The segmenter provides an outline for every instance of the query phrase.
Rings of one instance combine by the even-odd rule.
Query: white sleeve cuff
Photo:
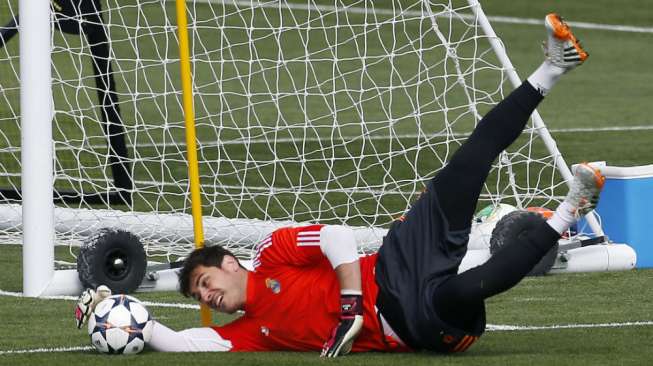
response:
[[[353,230],[347,227],[331,225],[327,225],[322,228],[320,238],[320,248],[331,264],[334,269],[341,264],[354,262],[359,259],[356,242]]]

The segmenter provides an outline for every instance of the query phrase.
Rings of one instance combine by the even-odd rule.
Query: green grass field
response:
[[[427,354],[360,354],[336,360],[319,360],[316,354],[272,353],[248,354],[159,354],[149,351],[137,356],[117,358],[99,355],[93,351],[45,352],[49,349],[86,346],[90,344],[85,332],[73,329],[72,300],[50,300],[0,296],[0,365],[38,364],[106,364],[117,360],[135,365],[160,363],[191,364],[290,365],[323,362],[358,365],[403,364],[539,364],[548,365],[615,364],[644,365],[653,363],[653,357],[648,350],[653,339],[652,269],[626,272],[556,275],[526,279],[514,289],[488,301],[488,323],[498,325],[533,326],[547,329],[490,331],[464,355],[442,356]],[[587,160],[606,161],[611,165],[633,166],[653,163],[653,107],[650,101],[653,82],[649,59],[653,43],[653,18],[648,0],[608,1],[523,1],[492,0],[482,2],[487,15],[539,19],[552,10],[573,21],[649,28],[642,33],[578,27],[575,32],[592,55],[587,63],[564,78],[539,109],[568,163]],[[544,33],[542,25],[498,22],[493,23],[521,77],[525,78],[541,61],[540,43]],[[277,201],[271,202],[263,196],[253,198],[243,197],[237,189],[225,190],[204,210],[214,214],[215,206],[222,205],[220,214],[243,214],[236,201],[246,201],[259,217],[265,207],[271,217],[280,217],[291,211],[301,220],[321,196],[295,201],[293,193],[280,194]],[[203,156],[210,162],[204,182],[211,184],[211,174],[218,171],[228,176],[222,184],[238,186],[241,182],[234,173],[253,168],[247,164],[248,153],[236,145],[231,145],[218,152],[206,149]],[[242,99],[234,96],[225,99],[232,109],[219,136],[202,127],[202,117],[218,113],[226,105],[200,105],[200,131],[206,139],[233,138],[241,134],[237,121],[247,116]],[[0,291],[20,292],[22,286],[20,248],[12,245],[0,245]],[[184,132],[177,127],[163,132],[155,122],[162,119],[156,110],[167,102],[154,97],[141,103],[145,114],[139,115],[124,94],[123,112],[135,122],[154,125],[155,143],[167,139],[167,133],[179,138]],[[141,149],[142,164],[148,168],[151,175],[138,178],[153,181],[169,179],[183,185],[184,165],[180,163],[177,171],[169,171],[156,160],[161,152],[156,148]],[[150,310],[156,318],[175,329],[198,326],[198,311],[185,309],[151,306]],[[170,66],[170,80],[162,80],[155,66],[148,75],[129,79],[134,85],[118,84],[122,89],[142,87],[146,82],[160,88],[172,83],[177,71],[177,63]],[[322,216],[326,219],[350,214],[352,196],[333,193]],[[16,128],[6,120],[17,111],[1,107],[0,152],[19,138]],[[174,207],[182,201],[184,189],[167,187],[162,191],[170,195],[154,202],[140,202],[138,209]],[[74,133],[73,116],[58,115],[63,122],[54,135],[73,136],[72,144],[91,144],[102,141],[85,141]],[[333,152],[338,161],[334,173],[353,185],[357,178],[346,173],[361,166]],[[140,299],[154,303],[191,303],[179,295],[173,293],[139,294]],[[325,113],[318,100],[308,99],[319,127],[310,133],[320,136],[329,133],[329,120],[318,118]],[[306,179],[297,167],[288,169],[288,175],[275,175],[277,187],[286,187]],[[388,212],[379,212],[379,218],[368,218],[377,206],[371,202],[362,204],[361,217],[350,221],[387,222]],[[68,96],[81,99],[80,109],[90,108],[96,96],[56,90],[60,102]],[[255,166],[261,175],[248,175],[245,181],[252,184],[278,173],[272,165]],[[216,89],[212,68],[201,68],[202,90],[212,94]],[[6,105],[15,105],[18,95],[15,86],[0,82]],[[388,147],[366,145],[364,149],[356,141],[343,143],[347,149],[387,153]],[[384,182],[383,172],[371,168],[366,173],[373,186]],[[315,142],[304,149],[328,155],[331,147]],[[289,121],[297,121],[303,115],[290,104],[284,115]],[[383,99],[366,105],[372,119],[381,118],[373,112],[383,104]],[[79,156],[73,156],[63,163],[63,169],[76,170]],[[12,70],[8,62],[0,56],[0,79]],[[427,154],[419,158],[425,173],[435,164]],[[274,80],[281,92],[291,82],[282,76]],[[236,78],[222,85],[227,92],[239,89]],[[17,166],[17,162],[0,154],[2,167]],[[232,165],[218,164],[226,153],[237,162]],[[165,155],[170,159],[181,159],[183,152],[172,150]],[[173,125],[182,119],[173,109],[169,120]],[[404,105],[399,98],[394,112],[402,116]],[[274,148],[280,159],[293,151]],[[57,258],[67,259],[66,249],[58,247]],[[75,37],[56,37],[56,42],[74,42]],[[355,111],[344,108],[339,117],[345,119]],[[403,169],[400,158],[394,162],[393,169]],[[0,185],[18,179],[2,177]],[[282,137],[300,129],[296,126],[283,133]],[[0,13],[4,16],[8,7],[1,2]],[[129,60],[121,60],[125,69],[130,70]],[[143,43],[143,53],[155,46]],[[257,155],[271,153],[262,146]],[[262,134],[270,132],[262,128],[251,133]],[[232,69],[225,74],[237,75],[240,70]],[[266,49],[264,38],[256,46]],[[89,166],[97,158],[86,156]],[[7,46],[17,49],[17,39]],[[140,134],[136,142],[148,142]],[[199,57],[218,57],[210,52]],[[613,326],[590,327],[611,322]],[[269,99],[259,96],[262,106]],[[90,78],[91,72],[87,64],[86,76]],[[405,201],[387,203],[401,206]],[[292,209],[283,203],[293,201]],[[638,322],[642,325],[618,325]],[[343,85],[326,85],[327,89]],[[407,147],[415,141],[405,140]],[[166,50],[174,55],[174,47]],[[417,159],[412,152],[408,159]]]
[[[487,364],[494,365],[543,364],[580,365],[585,364],[646,365],[652,360],[648,348],[653,335],[650,283],[653,279],[653,269],[624,272],[557,275],[526,279],[510,291],[490,299],[487,305],[488,323],[493,325],[534,326],[545,328],[536,330],[505,330],[489,331],[463,355],[447,356],[427,353],[409,354],[388,354],[372,353],[351,355],[337,360],[320,360],[317,353],[191,354],[163,354],[147,350],[137,356],[103,356],[92,350],[75,350],[64,352],[45,351],[51,349],[89,346],[89,342],[85,330],[77,331],[73,324],[72,314],[74,300],[49,300],[4,296],[0,297],[0,312],[3,316],[3,325],[0,329],[0,365],[32,365],[39,362],[55,365],[78,364],[104,364],[118,360],[135,365],[148,365],[164,362],[171,364],[191,364],[280,365],[331,363],[346,365],[443,364],[452,365]],[[149,310],[155,318],[174,329],[181,329],[198,326],[199,311],[150,305]],[[0,288],[6,291],[20,291],[20,249],[13,246],[3,247],[0,262],[4,274],[0,280]],[[175,293],[143,294],[137,298],[156,304],[189,304],[192,302]],[[19,353],[37,349],[42,349],[41,353]],[[227,317],[216,317],[217,322],[229,321]],[[647,322],[641,325],[618,325],[637,322]],[[555,326],[568,326],[560,330]]]

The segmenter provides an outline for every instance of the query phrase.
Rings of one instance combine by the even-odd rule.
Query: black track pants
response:
[[[456,152],[449,163],[433,180],[433,186],[442,210],[448,221],[451,230],[460,230],[470,226],[478,198],[493,162],[521,133],[535,108],[543,98],[528,82],[524,83],[488,113],[479,123],[470,137]],[[469,328],[474,321],[474,316],[483,305],[484,299],[507,290],[517,284],[540,260],[557,241],[559,235],[544,221],[541,226],[528,233],[526,240],[509,244],[482,265],[457,275],[453,275],[437,287],[432,295],[435,310],[442,319],[451,325],[463,329]]]

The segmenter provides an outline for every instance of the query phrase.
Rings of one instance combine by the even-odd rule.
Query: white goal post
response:
[[[355,227],[362,252],[376,249],[388,225],[416,199],[424,182],[438,172],[485,112],[521,81],[477,0],[410,0],[379,2],[369,0],[293,1],[187,0],[205,243],[224,245],[245,258],[258,241],[276,227],[303,222],[337,223]],[[76,294],[81,288],[75,269],[55,269],[55,244],[74,248],[102,227],[122,228],[138,235],[152,259],[174,260],[192,250],[193,234],[185,150],[177,36],[173,1],[66,0],[78,8],[52,7],[49,0],[0,0],[0,10],[19,20],[20,58],[17,41],[0,40],[0,121],[5,127],[0,133],[0,237],[5,243],[22,243],[25,296]],[[556,206],[572,175],[537,111],[519,140],[495,164],[481,197],[482,205]],[[592,231],[600,236],[602,230],[594,215],[587,218]]]

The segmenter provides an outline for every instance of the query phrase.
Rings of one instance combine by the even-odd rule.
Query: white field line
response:
[[[471,132],[463,133],[404,134],[398,134],[390,136],[384,135],[360,136],[343,136],[339,139],[344,141],[367,140],[365,141],[396,139],[408,139],[423,138],[446,137],[462,138],[470,136]],[[262,138],[254,139],[237,138],[226,141],[197,141],[202,147],[225,146],[230,145],[284,143],[288,143],[299,142],[300,140],[289,138],[278,138],[274,139]],[[645,131],[653,130],[653,123],[649,125],[593,128],[572,128],[548,129],[550,133],[570,133],[595,132]],[[128,144],[127,147],[132,148],[137,147],[142,148],[163,147],[161,146],[184,148],[184,150],[186,145],[184,141],[171,141],[164,143],[148,143],[144,144],[140,143],[136,145]],[[58,151],[78,150],[80,147],[58,146],[54,149]],[[300,142],[315,142],[326,141],[326,139],[318,138],[305,138]],[[20,151],[20,147],[11,147],[2,150],[2,152],[16,152]],[[87,148],[99,150],[98,149],[106,148],[106,145],[92,145]],[[529,133],[536,129],[528,128],[523,133]]]
[[[610,132],[633,131],[638,131],[653,130],[653,122],[646,125],[630,126],[601,127],[595,128],[584,127],[586,128],[569,128],[549,129],[549,132],[554,133],[564,133],[587,132]]]
[[[384,135],[360,136],[362,135],[352,136],[341,136],[342,141],[367,140],[386,140],[390,139],[415,138],[452,137],[468,137],[472,132],[467,132],[463,133],[454,133],[414,134],[399,134],[390,136]],[[591,132],[609,132],[632,131],[638,131],[653,130],[653,124],[648,125],[615,127],[585,128],[576,128],[548,129],[550,133],[568,133]],[[273,140],[264,138],[262,139],[253,139],[249,140],[243,139],[235,139],[228,141],[214,142],[216,141],[202,142],[198,142],[204,146],[221,145],[242,145],[243,143],[252,144],[270,144],[271,142],[280,143],[285,143],[298,142],[298,139],[286,138],[278,138]],[[303,142],[314,142],[325,141],[325,139],[317,138],[307,138],[300,141]],[[523,132],[528,133],[537,129],[528,128]],[[176,145],[179,146],[185,146],[185,142]],[[154,147],[155,144],[149,144],[149,147]],[[138,144],[139,147],[147,145]]]
[[[272,0],[268,1],[236,0],[192,0],[197,3],[223,4],[236,7],[251,8],[269,8],[278,9],[282,7],[286,9],[309,11],[330,12],[341,12],[355,14],[365,14],[369,12],[378,15],[386,15],[391,16],[398,15],[398,12],[391,9],[386,9],[374,7],[364,8],[351,6],[341,7],[337,7],[326,5],[310,5],[289,3],[281,4],[277,1]],[[653,33],[653,27],[645,27],[625,25],[615,25],[584,22],[578,22],[568,21],[567,23],[576,28],[625,32],[646,33]],[[542,26],[542,19],[524,18],[500,16],[487,16],[488,20],[493,23],[501,23],[518,24]],[[424,16],[423,11],[408,10],[404,10],[400,13],[405,16],[412,16],[417,17]],[[475,18],[472,14],[456,14],[462,18],[472,20]],[[436,16],[448,16],[448,12],[436,14]]]
[[[522,325],[492,324],[488,324],[486,329],[490,332],[499,331],[527,331],[548,330],[571,329],[611,328],[617,328],[639,326],[653,326],[653,321],[633,321],[631,322],[622,322],[586,324],[568,324],[540,326]],[[76,346],[72,347],[46,348],[15,350],[0,350],[0,355],[35,353],[60,352],[65,352],[84,351],[93,349],[93,347],[81,346]],[[143,302],[146,306],[155,307],[160,307],[177,308],[198,310],[200,306],[192,304],[169,303],[147,302]],[[77,300],[77,297],[71,296],[49,296],[42,299],[70,300],[72,301]],[[0,296],[23,297],[21,292],[11,292],[0,290]]]
[[[342,136],[341,141],[368,140],[377,140],[422,138],[445,137],[468,137],[472,132],[466,132],[464,133],[405,134],[399,134],[391,136],[383,135],[361,136]],[[653,123],[649,125],[614,127],[586,128],[573,128],[547,129],[551,133],[568,133],[591,132],[610,132],[633,131],[640,131],[653,130]],[[242,145],[243,143],[254,144],[287,143],[298,142],[298,139],[286,138],[278,138],[273,140],[264,138],[262,139],[253,139],[249,140],[243,139],[236,139],[218,142],[213,141],[205,142],[198,142],[204,146],[221,145]],[[317,142],[326,140],[319,138],[307,138],[300,141],[303,142]],[[537,129],[528,128],[523,132],[528,133]],[[185,146],[185,142],[177,144],[177,146]],[[139,147],[146,147],[146,144],[138,144]],[[155,147],[156,144],[148,144],[148,147]]]
[[[83,351],[87,351],[95,349],[91,346],[74,346],[72,347],[67,347],[45,348],[30,349],[12,350],[6,350],[0,351],[0,356],[5,355],[25,354],[44,353],[70,352]]]
[[[653,321],[639,321],[637,322],[614,323],[594,324],[570,324],[562,325],[540,326],[527,326],[505,325],[497,325],[487,324],[487,331],[522,331],[545,330],[570,329],[604,328],[613,328],[635,326],[649,326],[653,325]],[[23,354],[46,353],[68,352],[87,351],[95,349],[91,346],[75,346],[71,347],[43,348],[14,350],[0,350],[0,356],[5,355]]]
[[[179,303],[164,303],[156,302],[142,301],[143,304],[148,307],[178,308],[181,309],[191,309],[196,310],[200,309],[199,305],[195,304]],[[77,301],[78,298],[75,296],[45,296],[38,299],[53,300],[62,300]],[[0,296],[19,297],[24,297],[21,292],[11,292],[0,290]]]
[[[366,140],[370,141],[375,140],[422,138],[447,137],[463,138],[469,136],[471,132],[463,133],[444,133],[422,134],[398,134],[390,136],[384,135],[360,136],[341,136],[342,141]],[[611,132],[634,131],[648,131],[653,130],[653,123],[647,125],[604,127],[592,128],[588,127],[578,128],[570,128],[548,129],[550,133],[568,133],[591,132]],[[201,147],[252,144],[289,143],[297,142],[300,140],[289,138],[285,138],[269,139],[265,138],[253,139],[238,138],[225,141],[198,141]],[[127,144],[128,148],[140,147],[142,148],[163,147],[161,146],[185,148],[186,144],[184,141],[170,141],[165,143]],[[60,146],[55,146],[56,151],[78,150],[80,147]],[[6,153],[13,152],[20,152],[20,147],[7,147],[0,151]],[[304,138],[301,142],[314,142],[325,141],[325,139],[319,138]],[[106,147],[106,145],[91,145],[87,148],[98,150]],[[535,129],[527,128],[523,133],[528,133]]]
[[[572,324],[562,325],[540,326],[527,326],[505,325],[497,325],[487,324],[487,331],[522,331],[545,330],[570,329],[604,328],[613,328],[635,326],[649,326],[653,325],[653,321],[640,321],[638,322],[612,323],[596,324]],[[0,356],[7,355],[22,354],[45,353],[68,352],[87,351],[95,349],[90,346],[73,346],[71,347],[44,348],[11,350],[0,350]]]
[[[545,330],[570,329],[579,329],[602,328],[615,328],[635,326],[653,326],[653,321],[634,321],[632,322],[611,323],[583,324],[569,324],[557,325],[539,326],[517,325],[503,325],[487,324],[486,329],[488,331],[522,331]]]

